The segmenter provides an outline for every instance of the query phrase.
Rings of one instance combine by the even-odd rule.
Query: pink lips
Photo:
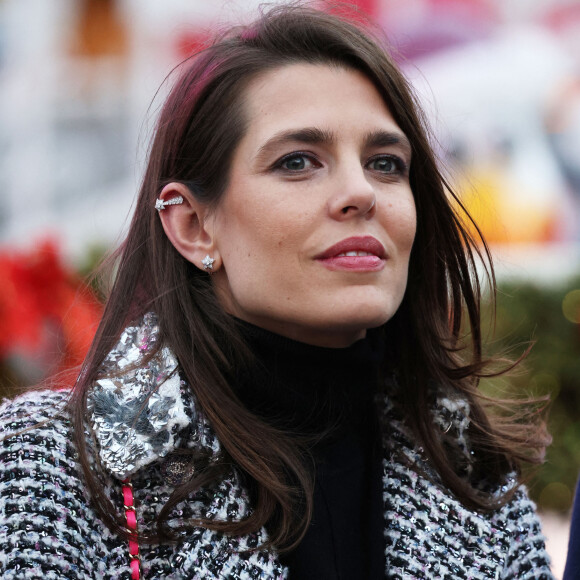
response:
[[[316,257],[319,262],[330,270],[344,270],[356,272],[368,272],[379,271],[384,267],[387,255],[382,244],[372,236],[359,236],[345,239],[332,246]]]

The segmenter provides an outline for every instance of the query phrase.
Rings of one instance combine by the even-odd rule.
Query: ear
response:
[[[213,259],[212,267],[207,271],[216,271],[221,265],[221,260],[214,247],[210,216],[207,205],[200,203],[192,194],[188,187],[179,183],[172,182],[165,186],[159,195],[159,199],[167,202],[180,196],[183,198],[183,202],[178,204],[168,204],[158,212],[166,235],[172,244],[181,255],[201,270],[205,270],[202,260],[207,256]]]

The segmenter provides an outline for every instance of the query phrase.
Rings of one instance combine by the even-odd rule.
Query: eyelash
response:
[[[367,161],[366,166],[367,166],[376,161],[385,160],[389,161],[393,163],[395,167],[395,171],[388,173],[384,173],[384,175],[407,175],[408,170],[408,166],[406,162],[401,158],[395,155],[389,154],[381,154],[373,157]]]
[[[320,164],[316,158],[312,154],[304,152],[296,151],[298,152],[293,152],[284,156],[277,161],[275,163],[273,167],[276,170],[280,170],[288,173],[297,174],[301,172],[307,171],[307,169],[297,170],[291,170],[284,166],[284,164],[291,160],[300,158],[304,158],[309,160],[314,166],[320,166]]]
[[[312,169],[312,167],[294,170],[284,167],[284,164],[291,160],[301,158],[308,159],[311,164],[315,167],[319,167],[321,164],[313,154],[305,152],[298,151],[285,155],[273,164],[273,169],[285,172],[289,174],[293,174],[298,175]],[[386,176],[389,175],[406,175],[407,173],[408,167],[406,162],[398,156],[390,154],[380,154],[382,155],[377,155],[368,160],[365,166],[366,168],[373,162],[381,160],[387,160],[393,162],[395,166],[395,171],[382,174]]]

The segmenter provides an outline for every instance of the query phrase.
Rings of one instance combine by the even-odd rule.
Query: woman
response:
[[[132,226],[119,254],[117,274],[94,345],[72,394],[65,391],[35,391],[3,406],[2,419],[7,435],[2,453],[2,551],[0,565],[3,578],[319,578],[552,578],[535,509],[516,479],[521,458],[538,461],[547,438],[541,428],[492,423],[475,388],[482,372],[478,282],[473,266],[476,247],[450,203],[409,86],[372,32],[339,17],[296,6],[272,8],[249,26],[230,31],[184,65],[160,115]],[[463,306],[471,327],[471,355],[467,362],[459,357]]]

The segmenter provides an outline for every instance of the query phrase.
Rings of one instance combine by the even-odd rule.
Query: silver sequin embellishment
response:
[[[101,369],[103,378],[96,381],[89,396],[89,409],[92,414],[92,423],[99,446],[99,456],[104,466],[119,479],[125,479],[142,467],[169,453],[175,446],[177,433],[191,423],[186,413],[180,390],[180,379],[177,370],[177,361],[169,348],[164,347],[152,358],[144,364],[139,363],[155,344],[158,332],[157,322],[154,314],[148,313],[140,325],[126,328],[116,346],[106,358]]]

